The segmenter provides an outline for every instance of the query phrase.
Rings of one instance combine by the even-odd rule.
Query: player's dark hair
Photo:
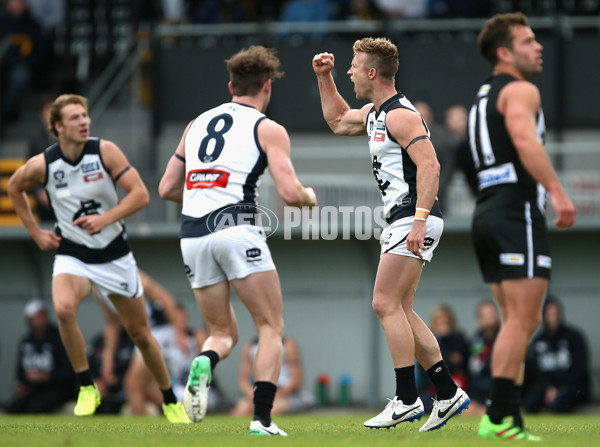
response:
[[[238,52],[229,59],[225,60],[230,76],[234,95],[239,96],[248,96],[256,95],[264,85],[268,79],[274,80],[282,77],[284,73],[279,70],[281,64],[274,49],[268,48],[261,46],[251,46]]]
[[[520,11],[515,13],[497,14],[487,21],[485,23],[477,38],[477,42],[479,50],[482,55],[490,64],[493,68],[498,62],[497,49],[501,47],[505,47],[512,50],[513,37],[512,28],[515,26],[529,26],[527,17]]]

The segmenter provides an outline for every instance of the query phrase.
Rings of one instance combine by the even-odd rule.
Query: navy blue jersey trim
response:
[[[84,245],[72,241],[63,237],[60,242],[58,254],[71,256],[87,264],[97,264],[110,262],[128,254],[131,250],[123,232],[118,236],[104,248],[98,249],[90,248]],[[56,233],[60,235],[60,231],[57,229]]]
[[[395,205],[385,217],[387,223],[390,224],[398,220],[406,217],[410,217],[414,216],[416,209],[416,201],[417,197],[415,192],[414,197],[411,197],[411,203],[405,206]],[[443,219],[443,215],[440,208],[438,200],[436,199],[430,213],[431,216],[435,216]]]
[[[408,234],[398,242],[391,247],[384,251],[384,253],[388,253],[389,252],[398,246],[402,243],[407,239]]]
[[[228,228],[239,225],[256,225],[257,220],[257,209],[254,203],[241,202],[227,205],[199,218],[194,217],[183,214],[180,237],[183,238],[201,237]]]

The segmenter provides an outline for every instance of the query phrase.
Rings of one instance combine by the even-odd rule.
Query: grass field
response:
[[[202,423],[185,425],[174,425],[159,417],[96,416],[89,418],[76,418],[72,416],[14,416],[0,415],[0,447],[30,446],[41,447],[67,446],[80,447],[193,447],[280,445],[295,447],[345,446],[378,447],[413,445],[420,447],[460,447],[494,445],[502,441],[487,441],[477,437],[478,418],[466,416],[456,417],[444,429],[427,433],[417,432],[423,421],[412,424],[406,423],[389,430],[367,430],[362,425],[362,421],[373,415],[310,415],[279,416],[275,422],[290,435],[286,438],[275,437],[271,438],[251,437],[248,430],[249,418],[239,419],[221,415],[209,415]],[[527,416],[527,422],[531,432],[544,438],[538,445],[553,447],[583,446],[587,447],[600,446],[600,415],[580,415],[558,416]]]

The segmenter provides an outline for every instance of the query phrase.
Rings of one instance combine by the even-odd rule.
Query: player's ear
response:
[[[267,93],[267,94],[271,92],[272,82],[271,78],[267,79],[263,88],[265,89],[265,93]]]
[[[496,54],[499,62],[510,62],[512,59],[512,53],[510,49],[506,47],[501,46],[496,50]]]
[[[234,91],[233,86],[231,81],[229,81],[228,84],[228,88],[230,92],[231,95],[234,95]]]

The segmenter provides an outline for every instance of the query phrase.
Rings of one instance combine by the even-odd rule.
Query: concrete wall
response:
[[[393,369],[383,334],[371,308],[371,292],[378,260],[378,241],[322,241],[285,240],[274,235],[269,242],[280,275],[284,297],[284,314],[287,333],[296,337],[301,345],[305,368],[305,387],[314,391],[317,375],[327,372],[335,386],[340,375],[347,373],[353,377],[352,394],[356,401],[378,404],[393,392]],[[0,265],[0,402],[9,399],[15,369],[16,343],[26,329],[22,312],[24,304],[34,294],[49,299],[52,254],[42,252],[20,232],[12,237],[0,232]],[[600,234],[596,231],[551,232],[554,263],[551,291],[565,302],[567,321],[584,329],[591,349],[596,397],[600,394],[600,328],[598,324],[600,287],[592,247],[600,246]],[[447,231],[430,265],[426,266],[416,300],[416,309],[427,322],[433,305],[447,302],[455,309],[459,324],[470,335],[474,328],[474,307],[480,299],[491,296],[488,288],[480,279],[468,233]],[[173,236],[153,237],[137,235],[132,229],[131,243],[139,265],[167,287],[178,300],[185,303],[195,324],[200,324],[200,316],[183,272],[177,239]],[[218,367],[217,374],[229,402],[237,398],[236,381],[240,346]],[[79,321],[87,341],[101,330],[102,319],[95,303],[89,298],[83,304],[79,314]],[[234,297],[233,304],[239,319],[241,342],[255,335],[252,322],[238,300]]]

